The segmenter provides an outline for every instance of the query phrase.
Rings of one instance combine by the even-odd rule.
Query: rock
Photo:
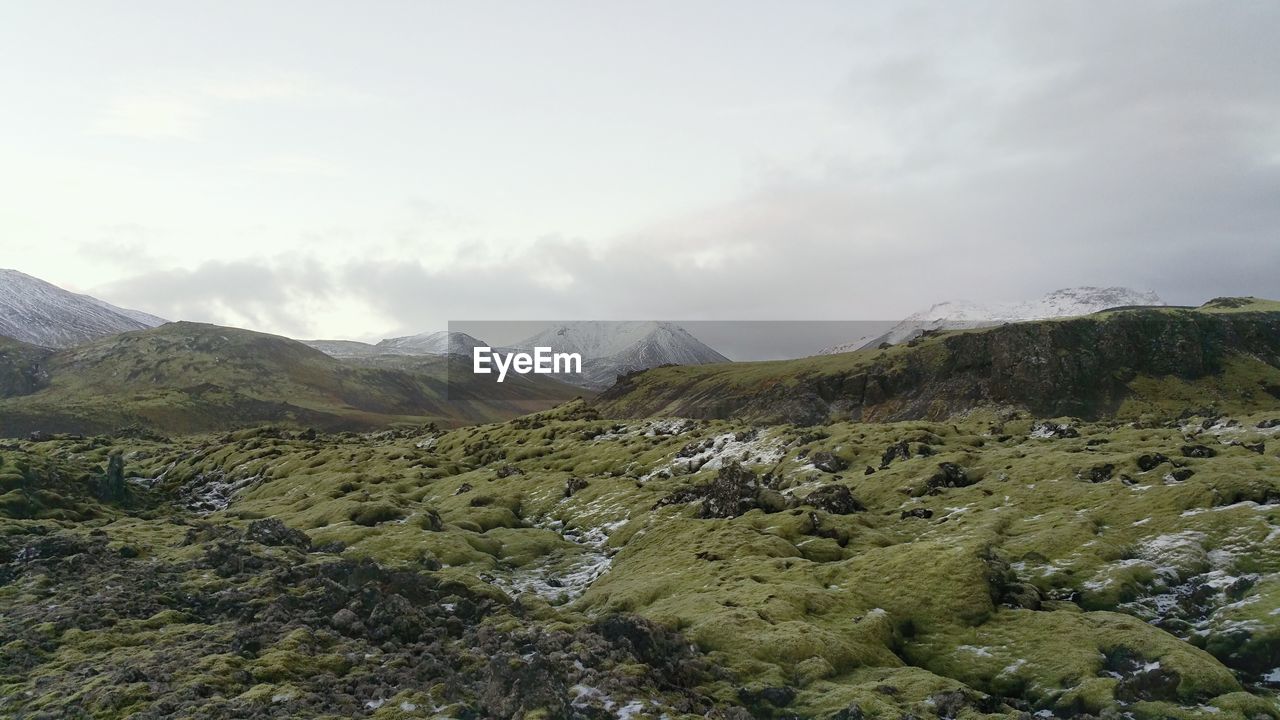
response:
[[[330,620],[330,625],[334,628],[340,631],[345,631],[351,629],[359,622],[359,618],[354,612],[347,608],[343,608],[335,613]]]
[[[1178,468],[1165,475],[1165,481],[1183,482],[1194,475],[1194,471],[1189,468]]]
[[[1129,703],[1147,701],[1178,701],[1177,689],[1182,679],[1177,672],[1164,668],[1160,662],[1148,662],[1137,652],[1125,647],[1118,647],[1104,654],[1105,659],[1101,675],[1120,679],[1115,690],[1115,696],[1118,701]]]
[[[776,512],[789,506],[785,498],[772,489],[763,487],[753,472],[735,462],[730,465],[721,467],[714,481],[701,486],[681,488],[664,497],[654,505],[654,509],[669,505],[681,504],[702,500],[699,514],[700,518],[723,518],[736,517],[757,508],[770,512]]]
[[[757,496],[757,506],[767,513],[773,513],[785,511],[789,506],[787,499],[783,494],[773,489],[765,488],[760,490]]]
[[[124,467],[123,456],[118,450],[109,454],[106,472],[100,487],[100,498],[105,501],[112,502],[123,502],[127,497],[127,489],[124,477]]]
[[[720,469],[715,480],[706,488],[701,511],[702,518],[723,518],[736,517],[756,507],[756,500],[759,490],[758,480],[755,474],[735,462]]]
[[[269,546],[293,546],[305,549],[310,548],[311,544],[310,538],[304,532],[289,527],[277,518],[262,519],[251,523],[245,533],[245,540]]]
[[[1161,464],[1169,461],[1168,457],[1159,453],[1145,454],[1138,457],[1137,464],[1140,470],[1144,472],[1149,471]]]
[[[933,511],[926,508],[915,508],[910,510],[901,512],[900,519],[916,518],[921,519],[929,519],[933,517]]]
[[[869,465],[865,468],[864,475],[870,475],[875,473],[876,471],[874,467]]]
[[[851,703],[850,705],[829,716],[829,720],[864,720],[864,714],[860,706],[856,703]],[[882,685],[875,689],[882,692],[880,688],[886,688],[893,691],[885,694],[897,694],[897,688]]]
[[[1182,455],[1189,458],[1210,458],[1214,457],[1218,454],[1214,449],[1204,445],[1184,445],[1181,449]]]
[[[904,440],[889,446],[882,455],[881,468],[883,469],[889,467],[892,461],[896,459],[906,460],[912,457],[908,443]]]
[[[576,493],[585,488],[589,485],[587,480],[577,477],[571,477],[566,480],[564,492],[564,497],[571,497]]]
[[[457,489],[453,495],[460,495],[469,492],[473,490],[473,486],[469,483],[463,482]]]
[[[1037,439],[1058,438],[1075,438],[1079,437],[1079,433],[1078,429],[1070,425],[1060,424],[1046,421],[1033,426],[1030,436]]]
[[[1274,418],[1261,421],[1255,426],[1259,429],[1268,429],[1280,427],[1280,418]]]
[[[838,473],[850,467],[848,461],[828,451],[814,452],[810,459],[815,468],[824,472],[831,473]]]
[[[504,478],[525,474],[519,468],[513,465],[507,464],[498,468],[495,475],[499,478]]]
[[[790,704],[795,698],[797,694],[795,689],[788,686],[769,686],[758,689],[738,688],[738,698],[748,705],[758,706],[763,702],[776,707],[784,707]]]
[[[422,529],[432,532],[440,532],[444,530],[444,524],[442,519],[438,512],[434,509],[427,509],[422,515],[419,524]]]
[[[974,484],[974,481],[970,479],[965,469],[955,463],[943,462],[938,464],[938,470],[927,480],[927,488],[932,489],[964,487]]]
[[[842,485],[830,484],[817,489],[804,498],[804,503],[831,514],[844,515],[865,511],[865,506],[856,499],[848,488]]]
[[[1108,481],[1112,478],[1115,468],[1114,464],[1106,463],[1108,464],[1099,465],[1089,469],[1087,476],[1090,482],[1097,483]]]

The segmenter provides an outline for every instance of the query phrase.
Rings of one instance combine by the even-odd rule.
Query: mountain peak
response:
[[[561,378],[566,381],[593,389],[609,387],[619,375],[668,364],[693,365],[727,362],[728,358],[700,341],[679,324],[662,321],[574,321],[551,326],[518,344],[521,349],[547,345],[558,352],[577,352],[585,359],[583,376]]]
[[[0,269],[0,335],[43,347],[62,348],[77,345],[98,337],[158,326],[165,323],[164,319],[138,311],[118,307],[94,297],[71,292],[40,279],[13,269]]]
[[[390,354],[433,355],[456,354],[469,355],[474,347],[484,346],[486,343],[466,333],[455,331],[442,330],[421,333],[414,335],[383,339],[374,346],[377,352]]]

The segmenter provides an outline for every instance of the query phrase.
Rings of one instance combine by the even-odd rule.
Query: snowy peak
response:
[[[518,344],[518,348],[551,347],[555,352],[579,352],[584,359],[583,376],[561,378],[565,381],[596,389],[611,386],[618,375],[668,364],[691,365],[728,362],[728,358],[699,340],[681,326],[670,322],[638,321],[579,321],[552,326]]]
[[[31,344],[54,348],[72,347],[98,337],[158,326],[167,322],[161,318],[138,311],[117,307],[91,296],[73,293],[39,279],[11,269],[0,269],[0,334]]]
[[[699,341],[683,328],[671,322],[639,321],[580,321],[555,325],[519,343],[519,347],[549,346],[560,352],[578,352],[585,358],[603,358],[625,353],[644,347],[672,358],[666,362],[680,362],[679,358],[691,363],[724,362],[726,358]]]
[[[857,349],[877,347],[884,343],[896,344],[910,340],[929,330],[978,328],[1007,323],[1079,316],[1121,307],[1142,306],[1162,306],[1166,304],[1156,293],[1121,287],[1096,287],[1086,286],[1057,290],[1035,300],[998,304],[981,304],[963,300],[948,301],[935,304],[928,309],[909,316],[887,333],[859,345]],[[824,354],[851,351],[852,342],[825,349]]]
[[[484,342],[466,333],[445,331],[437,331],[415,335],[385,339],[377,343],[374,347],[377,352],[388,354],[433,355],[455,354],[470,355],[473,347],[484,346]]]

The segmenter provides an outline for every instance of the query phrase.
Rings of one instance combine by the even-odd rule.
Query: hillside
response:
[[[869,420],[944,419],[982,407],[1005,406],[1024,409],[1044,417],[1071,415],[1090,418],[1181,410],[1209,406],[1249,410],[1277,407],[1280,396],[1280,303],[1226,298],[1197,309],[1130,309],[1071,319],[1010,324],[990,329],[942,332],[895,347],[790,361],[659,368],[628,377],[596,399],[603,414],[622,417],[670,415],[808,424],[838,419]]]
[[[53,348],[70,347],[98,337],[157,326],[167,321],[138,311],[117,307],[93,297],[70,292],[39,279],[14,270],[0,268],[0,335],[34,345]]]
[[[265,422],[286,422],[323,428],[365,428],[396,422],[472,422],[498,419],[541,409],[580,395],[581,391],[542,377],[498,385],[475,380],[458,362],[441,359],[409,369],[368,367],[346,364],[298,342],[281,337],[232,328],[184,322],[118,335],[43,356],[36,375],[21,370],[33,351],[15,352],[5,398],[0,401],[0,434],[13,435],[39,430],[49,432],[104,432],[133,424],[169,432],[191,432]]]

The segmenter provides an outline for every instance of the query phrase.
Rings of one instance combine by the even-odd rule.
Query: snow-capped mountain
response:
[[[370,357],[380,354],[376,346],[368,343],[346,340],[331,340],[320,339],[316,340],[305,340],[299,341],[304,344],[337,359],[350,359]]]
[[[948,330],[987,327],[1007,323],[1077,316],[1115,308],[1133,306],[1162,306],[1166,304],[1156,293],[1121,287],[1079,287],[1056,290],[1036,300],[1002,304],[980,304],[962,300],[937,303],[927,310],[910,315],[888,332],[871,339],[842,344],[824,350],[823,355],[877,347],[884,343],[896,344],[910,340],[929,330]]]
[[[377,352],[388,354],[432,355],[455,354],[470,355],[473,348],[487,345],[482,341],[463,332],[438,331],[381,340],[374,347]]]
[[[601,389],[613,384],[618,375],[668,364],[690,365],[727,362],[728,358],[700,341],[685,329],[671,322],[635,321],[580,321],[552,326],[516,345],[526,350],[539,346],[550,347],[556,352],[578,352],[583,358],[583,375],[568,375],[560,378],[567,382],[594,389]]]
[[[485,343],[465,333],[459,332],[436,331],[409,336],[384,339],[375,344],[346,340],[306,340],[302,343],[338,359],[353,359],[368,358],[383,355],[436,355],[455,354],[470,355],[472,348],[485,345]]]
[[[164,319],[135,310],[120,308],[90,296],[71,292],[39,279],[11,269],[0,269],[0,334],[31,344],[54,348],[70,347],[98,337],[153,327],[166,323]]]

